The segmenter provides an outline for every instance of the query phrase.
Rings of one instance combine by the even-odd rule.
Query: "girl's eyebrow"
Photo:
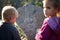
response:
[[[45,7],[43,5],[43,8],[50,8],[49,6],[45,6]]]

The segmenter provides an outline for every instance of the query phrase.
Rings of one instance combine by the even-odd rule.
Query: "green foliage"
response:
[[[42,6],[42,4],[41,0],[0,0],[0,6],[1,8],[6,5],[11,5],[16,7],[17,8],[22,6],[26,3],[30,3],[38,6]]]
[[[28,3],[32,4],[36,6],[42,7],[42,0],[0,0],[0,19],[1,17],[1,11],[3,7],[7,5],[11,5],[17,8],[24,6],[27,2]]]
[[[35,5],[38,6],[42,7],[42,2],[37,1],[36,0]]]

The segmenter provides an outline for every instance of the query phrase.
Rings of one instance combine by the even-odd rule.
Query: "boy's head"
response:
[[[18,13],[16,9],[12,6],[5,6],[4,8],[3,6],[2,13],[2,20],[5,21],[13,23],[15,22],[17,17],[18,17]]]
[[[59,3],[60,5],[59,0],[43,0],[43,9],[44,7],[43,11],[45,16],[47,17],[52,16],[50,17],[55,16],[56,16],[56,13],[58,13],[60,9],[60,7]]]

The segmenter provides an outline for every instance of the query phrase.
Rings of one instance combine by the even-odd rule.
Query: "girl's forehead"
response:
[[[54,3],[50,1],[43,1],[43,6],[54,6]]]

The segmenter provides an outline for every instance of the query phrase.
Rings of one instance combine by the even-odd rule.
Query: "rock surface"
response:
[[[33,5],[29,4],[23,7],[18,8],[19,16],[17,20],[17,24],[21,27],[26,34],[28,38],[28,40],[35,40],[34,37],[35,39],[36,30],[41,27],[44,17],[42,8],[41,7],[37,7]]]

